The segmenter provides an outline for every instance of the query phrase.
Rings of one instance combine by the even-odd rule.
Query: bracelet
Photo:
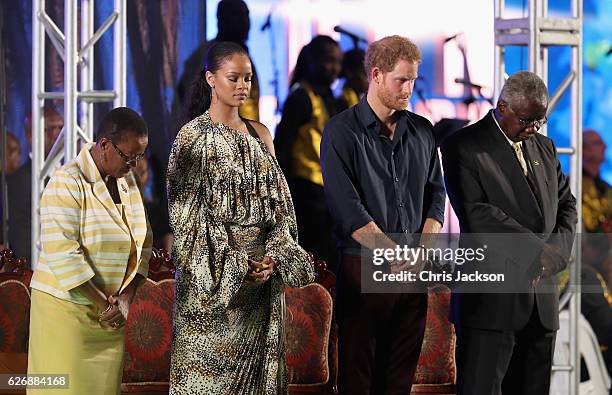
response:
[[[113,304],[109,303],[104,311],[98,314],[99,319],[100,318],[104,315],[112,310],[113,306]]]

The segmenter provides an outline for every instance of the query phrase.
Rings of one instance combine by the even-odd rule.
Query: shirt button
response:
[[[397,177],[396,176],[394,180],[396,183],[399,182],[399,178]]]
[[[410,232],[406,229],[404,229],[404,233],[407,234]]]
[[[391,155],[394,156],[394,151],[393,152],[392,150]]]
[[[138,246],[140,245],[139,241],[135,241],[135,245]]]
[[[403,203],[400,203],[399,206],[400,208],[403,207]]]

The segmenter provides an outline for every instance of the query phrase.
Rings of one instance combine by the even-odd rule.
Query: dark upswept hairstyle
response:
[[[139,137],[148,135],[148,131],[147,126],[144,120],[138,113],[131,109],[126,107],[117,107],[106,114],[99,123],[96,135],[96,140],[100,140],[102,138],[106,138],[115,143],[119,143],[124,142],[128,134],[132,133]]]
[[[242,46],[234,42],[222,41],[211,46],[206,53],[204,69],[200,73],[199,77],[192,83],[191,100],[188,109],[188,113],[191,120],[201,115],[210,108],[211,101],[211,96],[212,92],[211,88],[206,80],[206,72],[215,73],[227,59],[236,54],[249,56],[247,50]]]
[[[328,46],[340,46],[337,42],[327,35],[317,35],[306,45],[301,49],[296,62],[296,65],[292,74],[291,80],[289,85],[291,90],[292,85],[304,80],[308,81],[310,76],[310,67],[326,55],[326,50]]]

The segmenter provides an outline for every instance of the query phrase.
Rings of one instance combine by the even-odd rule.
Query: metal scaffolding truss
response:
[[[114,0],[114,10],[94,33],[94,0],[65,0],[64,5],[64,31],[63,33],[45,11],[45,0],[33,0],[32,81],[32,241],[31,253],[32,267],[37,264],[39,253],[40,216],[40,199],[45,183],[59,163],[74,158],[78,152],[79,143],[93,141],[94,103],[113,101],[114,107],[125,105],[126,85],[126,0]],[[113,26],[113,61],[114,69],[112,90],[94,90],[94,44]],[[49,155],[45,158],[44,141],[44,108],[45,100],[64,100],[64,128],[54,143]],[[45,88],[45,40],[46,34],[63,60],[64,70],[64,91],[47,92]]]
[[[505,4],[503,0],[495,0],[495,77],[494,97],[498,97],[505,78],[504,50],[506,46],[526,46],[528,50],[528,58],[529,70],[537,74],[547,83],[548,77],[548,46],[567,46],[571,48],[571,60],[570,71],[564,80],[551,96],[547,116],[553,110],[566,90],[571,88],[571,104],[570,147],[558,148],[558,153],[571,155],[570,181],[572,190],[577,200],[578,224],[578,233],[582,228],[582,170],[582,25],[583,17],[582,0],[571,0],[571,15],[566,18],[548,17],[548,0],[529,0],[527,17],[516,19],[504,19]],[[560,304],[563,309],[569,302],[570,324],[569,332],[570,352],[569,364],[562,366],[553,366],[553,372],[569,372],[569,394],[575,395],[579,394],[580,374],[580,356],[578,346],[578,318],[580,314],[580,278],[581,258],[580,237],[577,237],[574,247],[573,263],[570,267],[570,279],[568,290]],[[546,124],[540,132],[546,134]]]

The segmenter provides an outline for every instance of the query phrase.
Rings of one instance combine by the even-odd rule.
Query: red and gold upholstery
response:
[[[175,282],[174,277],[174,267],[167,252],[163,251],[154,251],[149,268],[149,278],[138,289],[131,306],[125,328],[125,358],[122,385],[122,393],[168,394],[169,378],[172,332],[172,318]]]
[[[17,259],[11,250],[2,250],[0,254],[0,374],[25,374],[27,370],[27,359],[30,304],[30,291],[29,286],[33,271],[26,267],[26,262],[24,258]],[[25,390],[8,391],[5,393],[18,393],[25,394]]]
[[[332,394],[336,393],[337,371],[337,333],[333,316],[333,295],[335,284],[335,276],[327,270],[325,262],[319,261],[315,263],[316,275],[316,282],[301,288],[287,289],[285,294],[287,313],[285,325],[286,337],[286,359],[289,381],[289,394],[305,393]]]
[[[455,349],[455,337],[453,325],[448,320],[450,300],[450,290],[442,285],[436,285],[428,290],[428,306],[426,330],[412,389],[412,394],[455,394],[456,370],[454,355]]]

